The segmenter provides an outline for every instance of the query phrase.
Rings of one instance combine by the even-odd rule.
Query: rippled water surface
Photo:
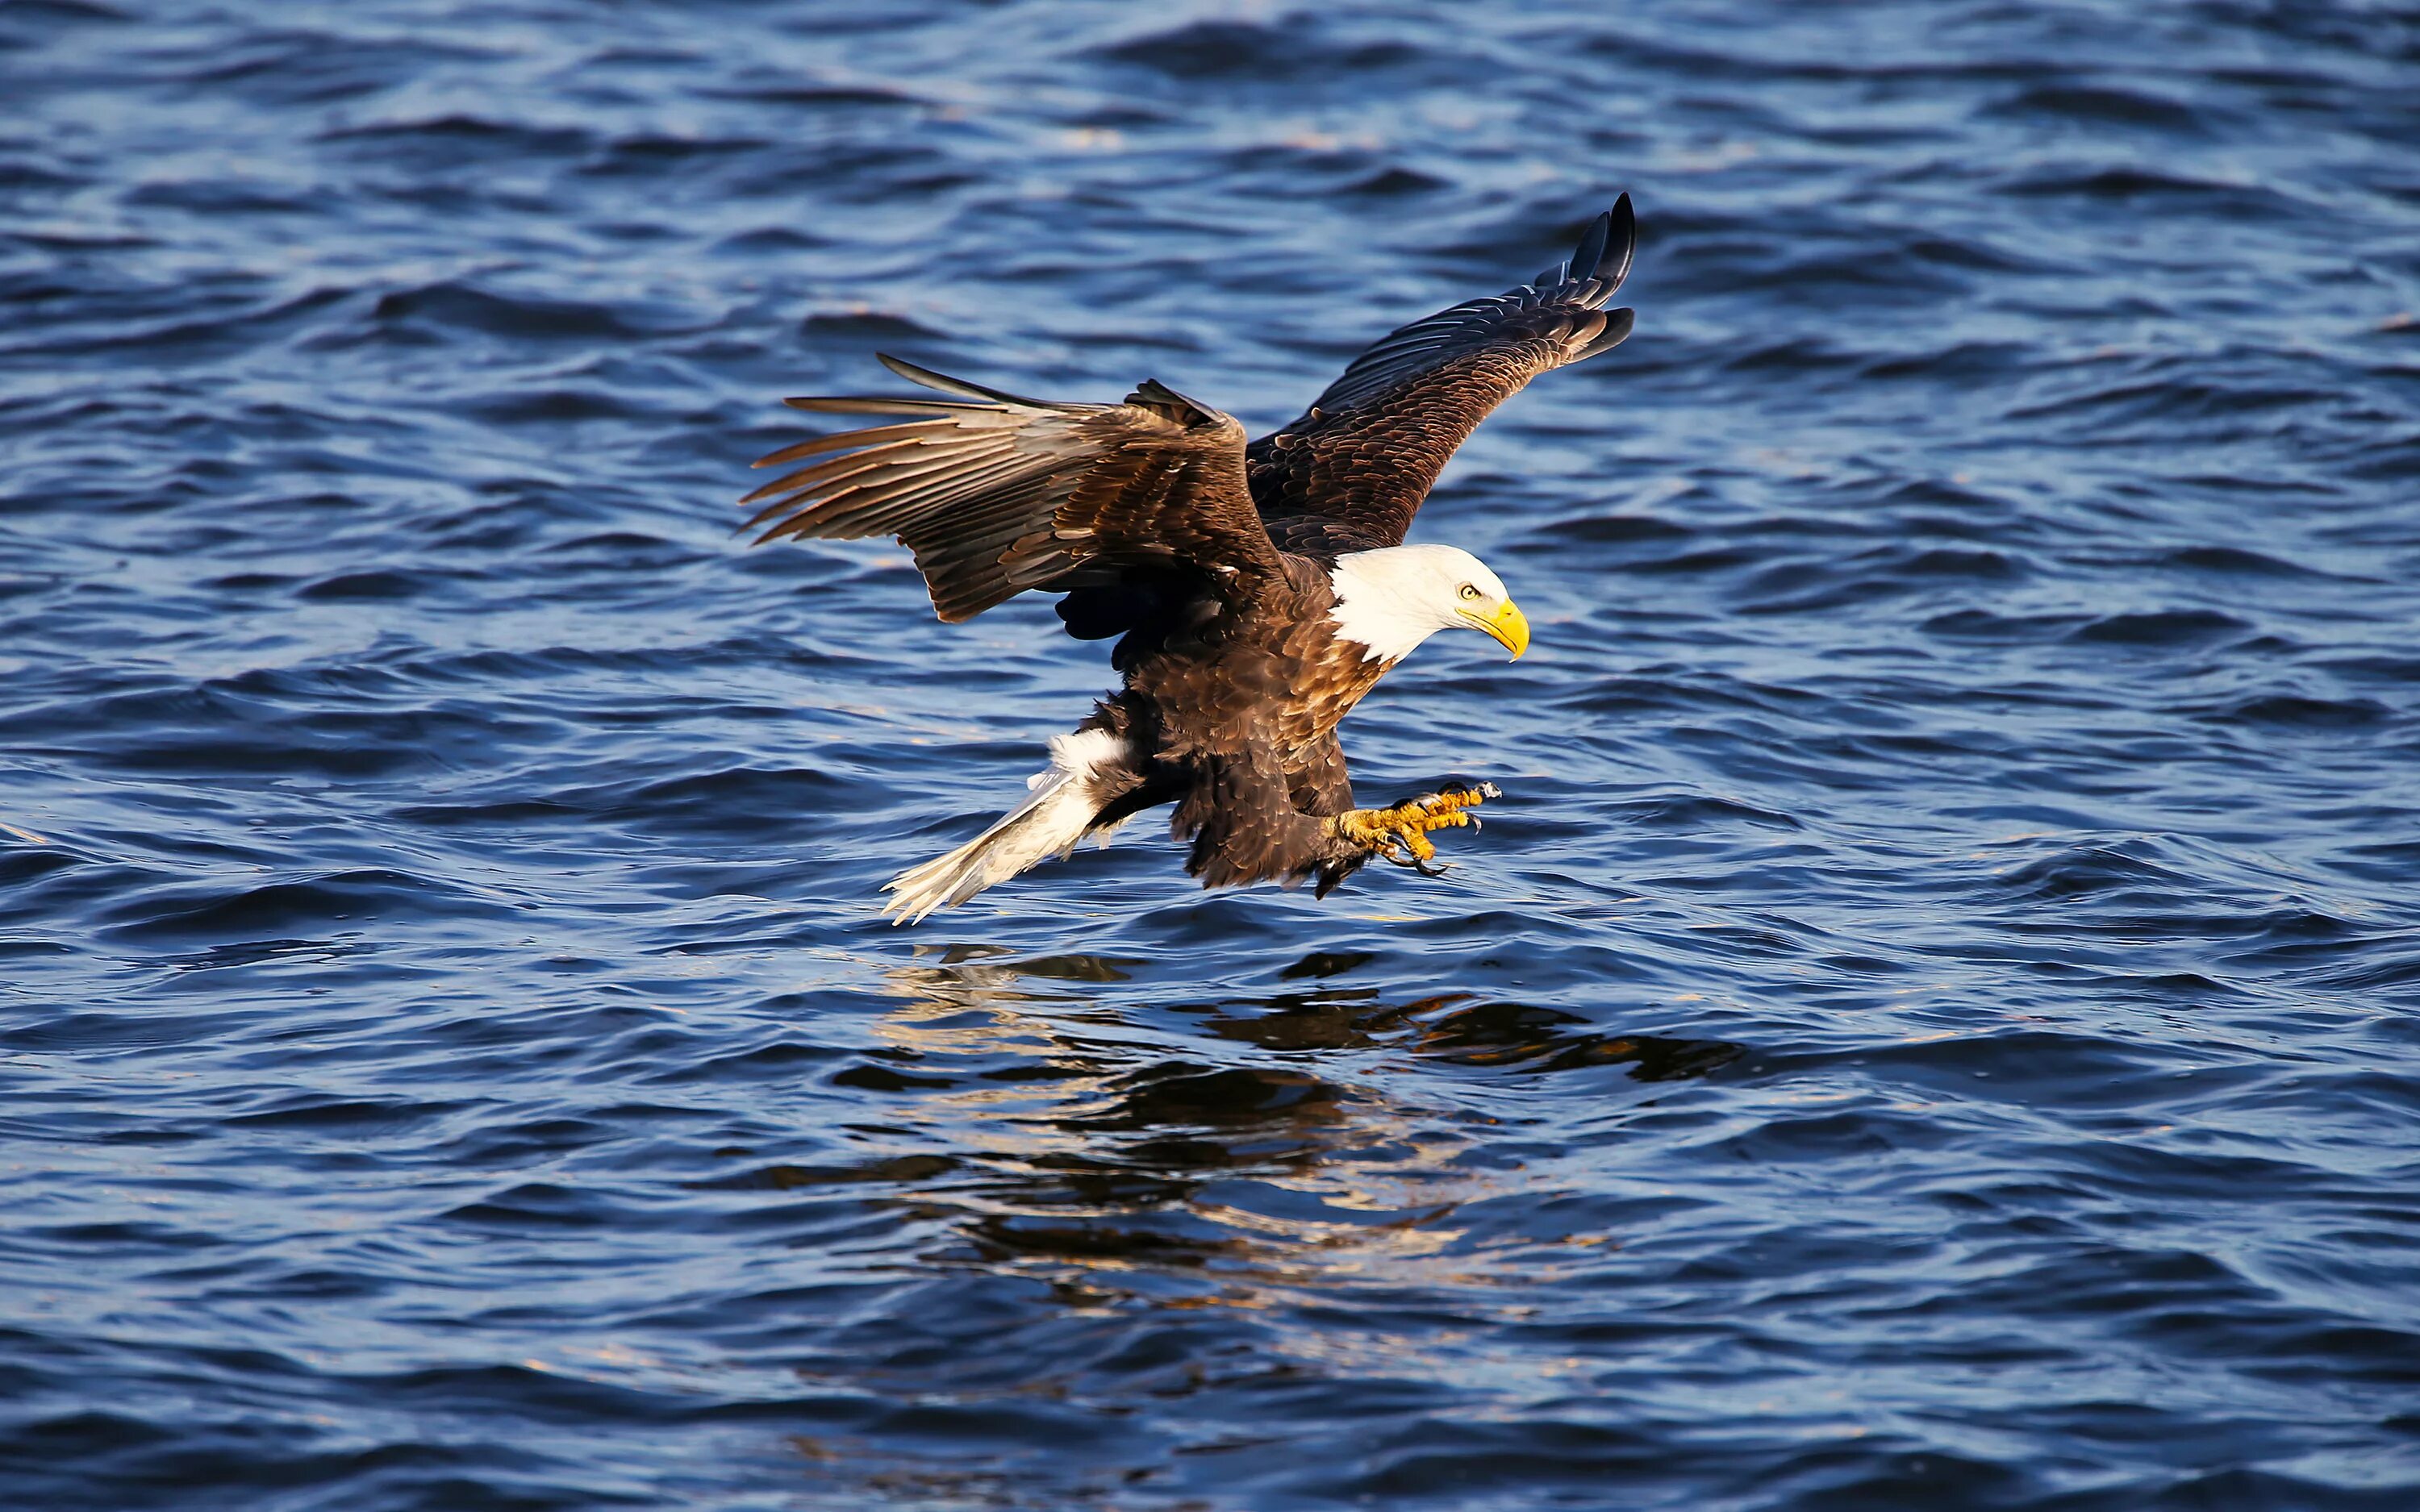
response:
[[[20,1],[0,27],[0,1504],[45,1509],[912,1508],[2411,1508],[2420,1478],[2420,14],[2386,4],[1221,6]],[[1513,666],[1476,636],[1432,641],[1345,728],[1366,795],[1492,777],[1509,796],[1446,883],[1377,870],[1333,897],[1194,891],[1152,825],[909,931],[878,922],[874,887],[996,812],[1109,673],[1037,600],[947,629],[888,545],[744,549],[731,534],[749,458],[804,431],[779,395],[890,386],[876,348],[1032,392],[1108,398],[1154,375],[1267,428],[1386,327],[1535,270],[1625,187],[1642,218],[1633,340],[1519,396],[1463,453],[1415,532],[1485,555],[1531,611],[1538,648]]]

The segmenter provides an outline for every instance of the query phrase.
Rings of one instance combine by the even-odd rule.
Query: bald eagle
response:
[[[1053,594],[1070,635],[1116,641],[1109,660],[1124,681],[1073,733],[1056,738],[1025,799],[970,841],[889,882],[885,915],[910,923],[1116,829],[1140,810],[1173,802],[1173,835],[1191,845],[1186,868],[1206,887],[1311,880],[1321,897],[1373,856],[1429,872],[1433,829],[1476,823],[1468,810],[1497,793],[1490,785],[1455,786],[1381,810],[1355,808],[1338,723],[1388,671],[1437,630],[1472,628],[1520,656],[1531,632],[1497,575],[1466,550],[1402,542],[1413,517],[1452,453],[1490,411],[1536,375],[1613,347],[1633,330],[1633,310],[1601,308],[1626,278],[1636,241],[1628,195],[1590,224],[1570,258],[1505,293],[1465,301],[1392,332],[1366,350],[1295,422],[1249,444],[1232,417],[1148,379],[1118,405],[1024,399],[882,356],[892,373],[951,397],[795,397],[786,404],[809,411],[894,417],[895,422],[809,440],[767,455],[756,467],[811,461],[749,494],[759,539],[896,537],[911,549],[942,622],[962,622],[1026,590]]]

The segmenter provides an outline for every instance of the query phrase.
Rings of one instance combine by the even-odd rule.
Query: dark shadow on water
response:
[[[1347,989],[1311,994],[1277,995],[1256,1004],[1263,1011],[1244,1017],[1226,1008],[1207,1024],[1218,1034],[1280,1051],[1354,1049],[1400,1042],[1418,1056],[1469,1066],[1548,1072],[1606,1065],[1630,1065],[1633,1079],[1652,1082],[1705,1075],[1737,1059],[1745,1047],[1729,1041],[1609,1034],[1596,1029],[1581,1015],[1551,1008],[1501,1001],[1471,1002],[1467,994],[1447,993],[1388,1008],[1373,989]]]
[[[1705,1076],[1739,1058],[1745,1047],[1730,1041],[1608,1034],[1586,1027],[1590,1021],[1578,1015],[1548,1008],[1510,1003],[1482,1003],[1423,1019],[1415,1051],[1466,1065],[1550,1072],[1606,1065],[1629,1065],[1631,1078],[1651,1083]]]

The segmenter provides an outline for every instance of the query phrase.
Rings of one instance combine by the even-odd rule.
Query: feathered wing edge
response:
[[[1633,310],[1603,308],[1628,276],[1636,251],[1636,218],[1627,193],[1586,226],[1569,257],[1505,293],[1468,300],[1396,329],[1359,353],[1300,417],[1248,448],[1248,474],[1257,505],[1272,532],[1287,548],[1319,556],[1400,544],[1426,496],[1455,451],[1494,409],[1541,373],[1583,360],[1619,345],[1634,329]]]
[[[1542,289],[1570,286],[1570,302],[1599,310],[1626,282],[1635,258],[1637,244],[1636,218],[1628,193],[1621,193],[1614,206],[1592,222],[1574,254],[1565,263],[1543,271],[1535,285]],[[1604,325],[1582,345],[1569,349],[1562,365],[1579,362],[1618,345],[1634,331],[1635,311],[1626,307],[1606,312]]]
[[[763,505],[743,528],[762,527],[758,544],[785,537],[858,538],[893,534],[911,548],[944,621],[965,620],[1020,592],[1064,582],[1087,562],[1192,562],[1248,575],[1272,568],[1277,559],[1244,484],[1242,433],[1231,418],[1148,379],[1121,406],[1028,399],[882,356],[885,365],[905,378],[955,397],[814,396],[784,401],[807,411],[898,417],[898,423],[804,440],[768,455],[757,467],[805,464],[751,492],[742,502]]]
[[[1542,290],[1583,282],[1595,285],[1576,295],[1577,301],[1597,308],[1626,281],[1636,253],[1636,216],[1627,192],[1590,224],[1570,257],[1541,271],[1530,285]]]
[[[1533,281],[1498,294],[1466,301],[1396,329],[1363,350],[1311,405],[1312,411],[1332,412],[1353,409],[1438,364],[1482,349],[1494,341],[1533,341],[1537,333],[1528,329],[1558,311],[1599,311],[1627,279],[1636,253],[1636,215],[1626,192],[1587,226],[1571,256],[1542,270]],[[1594,319],[1571,320],[1556,336],[1556,348],[1538,371],[1576,362],[1618,345],[1633,329],[1635,311],[1620,309]],[[1287,430],[1301,429],[1311,418],[1308,413]]]

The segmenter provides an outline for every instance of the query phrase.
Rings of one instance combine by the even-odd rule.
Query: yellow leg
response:
[[[1430,873],[1436,853],[1428,832],[1441,828],[1477,825],[1477,816],[1466,811],[1501,794],[1491,782],[1475,787],[1448,789],[1385,809],[1349,810],[1327,821],[1332,831],[1345,841],[1396,863]]]

